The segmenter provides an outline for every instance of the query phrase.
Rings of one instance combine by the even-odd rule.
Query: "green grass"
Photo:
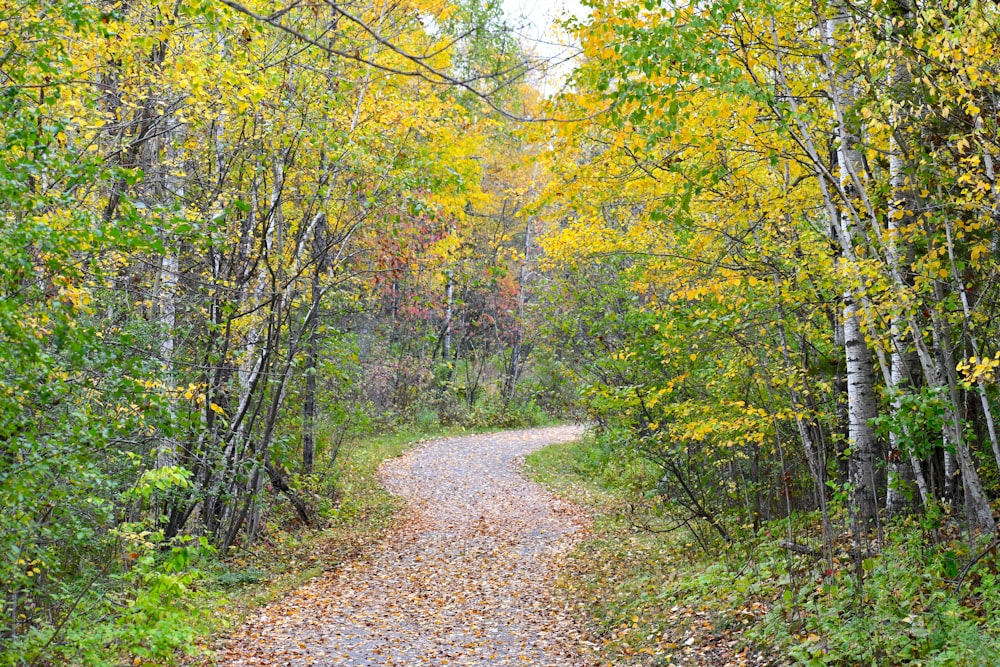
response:
[[[716,665],[719,649],[761,651],[782,664],[886,667],[895,665],[975,667],[1000,664],[1000,563],[994,553],[981,560],[957,590],[953,583],[960,568],[976,553],[953,531],[927,528],[929,517],[909,519],[890,533],[897,536],[883,546],[880,555],[856,564],[844,546],[832,562],[802,554],[790,554],[779,546],[788,527],[787,520],[764,526],[757,535],[746,535],[737,543],[700,545],[686,529],[655,534],[635,524],[664,525],[656,500],[635,492],[655,482],[655,474],[621,451],[616,455],[591,437],[580,442],[553,445],[528,456],[527,468],[532,477],[560,495],[592,508],[596,517],[592,535],[580,545],[557,584],[562,594],[590,627],[606,665]],[[798,536],[819,532],[815,515],[794,516],[794,530]],[[864,576],[859,586],[858,565]]]
[[[689,659],[689,664],[712,664],[708,658],[699,658],[698,650],[707,636],[726,637],[745,625],[744,620],[759,616],[764,608],[752,606],[753,594],[727,592],[728,598],[720,602],[713,584],[717,578],[730,573],[736,560],[731,553],[711,559],[699,552],[695,540],[685,531],[667,534],[653,533],[635,526],[654,517],[637,513],[631,503],[636,490],[655,481],[655,472],[644,461],[615,456],[590,437],[578,442],[553,445],[529,455],[525,466],[532,478],[563,497],[591,508],[596,513],[592,534],[578,548],[556,584],[568,603],[578,610],[600,648],[602,662],[617,665],[637,664],[654,665]],[[741,611],[739,617],[727,617],[728,606]]]
[[[525,469],[531,478],[550,489],[557,491],[560,495],[582,505],[594,507],[605,507],[614,503],[613,490],[598,483],[596,463],[593,459],[593,454],[591,445],[582,440],[547,446],[528,455],[525,461]]]

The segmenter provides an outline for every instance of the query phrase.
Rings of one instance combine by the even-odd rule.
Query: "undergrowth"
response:
[[[61,664],[86,666],[133,665],[213,664],[213,646],[251,612],[358,554],[368,545],[381,539],[396,517],[401,502],[379,486],[376,473],[381,462],[402,453],[427,438],[461,434],[483,429],[415,424],[389,434],[345,441],[334,462],[319,460],[314,476],[294,476],[292,483],[314,509],[314,526],[301,526],[284,498],[271,492],[265,496],[258,535],[252,544],[238,543],[225,555],[220,554],[203,538],[184,536],[168,542],[154,525],[121,523],[116,529],[116,537],[108,549],[106,570],[94,574],[90,580],[67,583],[65,595],[75,603],[70,614],[0,647],[0,667],[52,664],[56,655]],[[163,492],[184,479],[149,479],[153,492]],[[45,573],[31,562],[24,565],[40,572]]]
[[[835,544],[832,559],[813,553],[792,553],[781,545],[788,536],[788,519],[763,525],[757,532],[747,531],[732,543],[698,541],[690,529],[669,516],[654,496],[639,491],[655,487],[656,473],[644,460],[613,453],[593,437],[579,442],[553,445],[528,456],[527,467],[534,478],[561,495],[595,510],[594,534],[580,546],[558,582],[562,593],[588,621],[607,665],[667,665],[784,664],[849,667],[854,665],[987,666],[1000,664],[1000,565],[991,551],[971,566],[959,586],[958,577],[975,556],[982,555],[939,517],[911,517],[879,551],[860,557],[845,541]],[[819,545],[819,516],[793,515],[792,529],[798,543]]]

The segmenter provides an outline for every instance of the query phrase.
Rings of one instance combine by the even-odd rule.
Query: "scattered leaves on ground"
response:
[[[587,531],[588,517],[579,507],[551,495],[518,474],[522,456],[545,445],[577,438],[582,431],[575,426],[436,440],[384,465],[380,473],[387,488],[407,499],[409,506],[398,528],[377,548],[306,585],[283,600],[262,610],[232,637],[218,658],[228,665],[525,665],[567,667],[592,664],[592,645],[569,604],[552,595],[552,583],[573,547]]]

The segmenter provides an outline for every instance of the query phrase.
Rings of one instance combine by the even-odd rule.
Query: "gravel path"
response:
[[[380,476],[388,489],[408,499],[409,512],[398,528],[366,558],[347,565],[312,582],[258,615],[237,634],[230,645],[225,665],[436,665],[518,665],[572,667],[588,664],[579,652],[586,644],[570,616],[551,596],[551,583],[560,562],[586,529],[587,519],[580,509],[547,493],[518,473],[524,455],[548,444],[576,439],[582,434],[579,427],[560,427],[435,440],[383,465]]]

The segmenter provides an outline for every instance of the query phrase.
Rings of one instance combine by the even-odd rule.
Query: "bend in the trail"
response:
[[[520,462],[526,454],[545,445],[579,438],[580,427],[560,427],[462,437],[432,441],[384,465],[380,472],[385,487],[408,499],[407,517],[389,537],[366,557],[319,578],[258,615],[233,638],[226,653],[227,665],[524,665],[570,667],[587,664],[581,650],[587,645],[571,614],[552,598],[552,581],[562,559],[584,531],[588,519],[579,508],[548,493],[519,474]]]

